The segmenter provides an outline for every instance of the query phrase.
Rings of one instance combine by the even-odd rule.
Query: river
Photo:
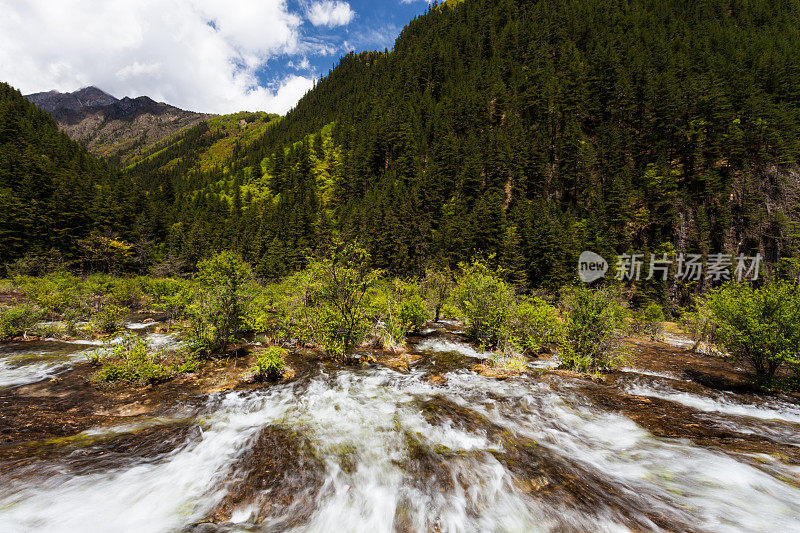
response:
[[[800,445],[800,407],[787,398],[767,398],[701,387],[677,374],[628,368],[603,385],[566,373],[541,371],[501,381],[475,374],[458,361],[481,355],[457,338],[432,335],[411,349],[422,356],[407,373],[379,366],[359,368],[320,366],[289,382],[260,388],[219,392],[169,406],[157,416],[133,416],[126,423],[96,426],[67,439],[29,443],[29,457],[0,460],[0,532],[58,531],[330,531],[336,532],[427,531],[456,532],[515,531],[800,531],[800,468],[788,454]],[[31,346],[29,353],[0,368],[0,376],[14,368],[4,387],[53,376],[77,358],[74,351],[46,343]],[[661,435],[658,408],[673,417],[687,415],[720,433],[702,439],[691,433],[670,438]],[[52,352],[53,365],[42,365]],[[22,370],[26,356],[32,370]]]

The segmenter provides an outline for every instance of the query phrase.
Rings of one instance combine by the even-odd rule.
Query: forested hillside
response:
[[[133,255],[133,251],[116,237],[127,237],[133,235],[131,215],[134,211],[135,190],[130,180],[109,170],[105,164],[89,155],[84,148],[59,131],[53,118],[28,101],[17,90],[0,82],[0,256],[2,264],[8,265],[22,259],[52,269],[60,265],[93,268],[107,265],[93,265],[101,248],[123,245],[123,255]]]
[[[358,240],[370,250],[376,266],[404,275],[418,274],[429,262],[452,264],[475,255],[490,257],[524,288],[574,281],[577,255],[586,248],[608,257],[625,251],[757,254],[786,271],[798,254],[800,119],[800,4],[784,0],[622,1],[610,0],[470,0],[435,6],[404,28],[392,51],[349,54],[282,120],[265,119],[220,151],[210,149],[226,135],[211,120],[186,131],[146,154],[126,171],[142,196],[133,229],[138,248],[151,250],[141,268],[168,260],[189,267],[217,250],[235,248],[266,278],[277,278],[303,265],[307,256],[336,234]]]
[[[627,250],[761,253],[771,262],[796,254],[798,128],[800,121],[800,5],[785,1],[556,1],[472,0],[454,6],[437,6],[405,27],[393,51],[347,55],[284,119],[222,169],[224,179],[212,173],[173,177],[173,187],[218,188],[194,199],[190,213],[183,202],[180,224],[162,227],[176,253],[193,260],[207,251],[206,220],[225,218],[239,248],[264,276],[273,277],[292,269],[332,231],[360,238],[380,266],[410,275],[432,260],[454,262],[477,253],[491,255],[517,279],[533,286],[572,278],[577,254],[586,248],[610,255]],[[165,208],[149,201],[155,214]]]

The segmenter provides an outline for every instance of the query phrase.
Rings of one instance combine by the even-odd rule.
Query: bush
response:
[[[661,306],[655,303],[650,303],[645,309],[637,314],[631,325],[631,329],[634,334],[643,334],[648,336],[652,341],[660,338],[664,330],[664,323],[665,317]]]
[[[454,286],[453,276],[448,266],[440,269],[426,269],[423,281],[423,286],[427,303],[434,312],[434,321],[439,322],[443,308],[447,304]]]
[[[198,264],[198,272],[195,278],[198,288],[195,294],[195,302],[187,309],[190,319],[189,342],[194,352],[198,355],[206,357],[216,353],[224,353],[228,345],[237,340],[243,325],[248,297],[247,284],[252,278],[252,268],[237,255],[231,252],[224,252]]]
[[[245,321],[248,328],[258,335],[263,335],[272,343],[290,342],[297,339],[311,341],[311,335],[307,330],[304,309],[305,284],[307,279],[307,272],[300,272],[277,284],[270,284],[265,287],[257,286],[247,310]]]
[[[689,336],[694,342],[692,349],[693,352],[699,351],[703,352],[708,350],[709,347],[717,342],[717,326],[713,318],[713,314],[709,308],[703,302],[699,302],[694,311],[684,311],[679,322],[680,326]]]
[[[119,343],[108,346],[101,350],[90,353],[87,358],[91,364],[102,366],[100,370],[94,374],[93,379],[100,382],[117,383],[136,385],[146,385],[161,381],[171,377],[173,373],[170,368],[162,362],[163,357],[157,353],[150,353],[146,339],[133,334],[128,334]]]
[[[710,310],[718,339],[734,359],[748,362],[753,368],[758,378],[767,383],[771,382],[779,368],[785,365],[800,365],[800,290],[797,286],[781,281],[771,281],[758,290],[749,285],[729,284],[711,293],[706,300],[705,306]]]
[[[343,357],[361,344],[371,328],[369,302],[366,294],[382,276],[382,272],[369,268],[369,256],[366,251],[352,244],[338,246],[330,258],[314,261],[298,279],[302,292],[302,308],[298,318],[302,324],[301,333],[322,346],[328,354],[338,357]]]
[[[429,315],[428,309],[422,297],[418,295],[412,295],[399,302],[396,307],[396,313],[402,327],[405,332],[412,332],[417,331],[427,322]]]
[[[456,286],[453,291],[453,299],[461,315],[464,319],[467,334],[485,348],[495,348],[504,339],[508,338],[512,308],[514,301],[513,293],[508,285],[482,261],[474,261],[472,264],[460,264],[461,271],[456,279]]]
[[[7,340],[26,335],[28,331],[35,327],[37,323],[45,317],[46,313],[43,309],[33,305],[19,305],[8,309],[0,311],[0,340]]]
[[[528,370],[528,359],[512,354],[493,353],[489,358],[484,361],[486,365],[500,372],[509,373],[511,374],[524,372]]]
[[[119,331],[122,327],[122,319],[127,311],[126,309],[113,305],[108,305],[100,310],[94,317],[94,329],[101,333],[109,334]]]
[[[196,288],[187,283],[181,286],[176,292],[159,297],[156,303],[155,308],[166,313],[169,325],[174,321],[187,315],[189,309],[195,298],[196,292]]]
[[[257,358],[253,371],[257,380],[262,381],[266,379],[277,379],[282,376],[286,365],[285,358],[288,354],[286,350],[277,346],[272,346]]]
[[[524,298],[514,307],[511,319],[510,344],[513,348],[524,352],[539,353],[546,345],[557,344],[561,341],[563,327],[559,319],[558,312],[555,308],[538,297]]]
[[[118,278],[111,283],[107,293],[109,297],[116,305],[133,309],[138,309],[141,305],[141,301],[144,293],[143,292],[140,279],[136,278]]]
[[[581,287],[573,289],[566,293],[563,303],[565,314],[564,337],[561,345],[560,358],[565,367],[581,372],[602,370],[612,368],[619,364],[623,355],[620,331],[624,318],[624,308],[613,293],[607,289],[594,290]]]
[[[55,313],[63,313],[69,309],[78,309],[85,306],[80,289],[80,280],[71,274],[63,272],[56,272],[41,278],[35,278],[27,276],[16,276],[13,283],[22,290],[29,299],[45,310]]]
[[[408,333],[419,330],[429,318],[429,312],[425,301],[420,293],[422,288],[415,283],[398,280],[394,280],[383,284],[371,295],[371,305],[374,309],[377,334],[384,347],[393,349],[405,342],[405,338]]]

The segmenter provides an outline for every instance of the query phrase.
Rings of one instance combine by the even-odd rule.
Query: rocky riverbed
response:
[[[86,380],[93,370],[85,360],[86,346],[49,341],[7,343],[0,357],[0,457],[0,531],[634,531],[792,531],[800,529],[800,403],[793,395],[766,394],[751,387],[744,372],[723,360],[690,353],[679,336],[660,342],[629,339],[630,355],[622,370],[595,378],[558,370],[549,358],[530,360],[528,373],[500,378],[481,375],[483,352],[466,343],[457,324],[434,324],[409,341],[406,353],[363,352],[356,365],[337,365],[308,350],[289,356],[290,374],[281,383],[253,384],[248,372],[259,346],[246,347],[238,356],[211,363],[195,374],[145,388],[107,389]],[[154,342],[176,342],[144,329]]]

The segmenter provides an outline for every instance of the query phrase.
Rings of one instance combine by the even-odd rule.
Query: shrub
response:
[[[33,336],[46,339],[58,339],[66,336],[64,329],[60,325],[53,323],[39,323],[29,330]]]
[[[45,317],[46,313],[44,310],[36,306],[27,304],[15,306],[5,310],[0,311],[0,340],[8,340],[15,337],[24,336],[41,320]]]
[[[405,332],[417,331],[427,322],[429,314],[425,302],[421,296],[417,295],[412,295],[401,300],[397,305],[395,311],[402,327]]]
[[[437,323],[440,319],[443,308],[447,303],[454,287],[453,275],[448,266],[440,269],[436,269],[430,268],[425,270],[425,276],[423,280],[423,286],[427,303],[434,312],[434,319]]]
[[[708,297],[705,304],[711,313],[717,336],[730,355],[737,360],[749,362],[759,379],[770,383],[781,365],[800,365],[800,290],[797,286],[781,281],[770,281],[758,290],[749,285],[729,284],[711,293]]]
[[[564,337],[561,345],[560,358],[565,367],[582,372],[613,368],[619,364],[623,353],[621,346],[621,336],[619,331],[624,319],[624,308],[613,293],[607,289],[594,290],[582,287],[573,289],[566,293],[563,303],[565,314]]]
[[[248,298],[246,286],[252,277],[251,267],[237,255],[231,252],[224,252],[198,264],[198,272],[195,278],[198,288],[195,294],[195,301],[187,310],[190,318],[189,343],[195,353],[206,357],[216,353],[224,353],[229,343],[236,341],[243,326]]]
[[[644,310],[637,313],[631,325],[631,329],[634,334],[643,334],[649,336],[651,340],[656,340],[662,336],[664,329],[664,323],[665,317],[661,306],[655,303],[650,303]]]
[[[511,354],[494,353],[484,362],[489,366],[500,372],[511,373],[520,373],[528,370],[528,360],[517,355]]]
[[[94,374],[93,379],[100,382],[119,383],[134,385],[145,385],[161,381],[170,377],[173,373],[170,368],[162,362],[163,357],[157,353],[151,353],[148,348],[147,340],[134,334],[128,334],[119,343],[110,345],[101,350],[88,354],[87,359],[93,364],[98,365],[102,368]]]
[[[440,318],[453,319],[461,319],[462,317],[461,313],[457,305],[453,303],[448,302],[442,305],[440,313]]]
[[[79,314],[74,310],[70,309],[65,312],[63,320],[64,326],[64,334],[69,337],[73,337],[77,336],[79,332],[78,327],[78,322]]]
[[[196,292],[196,288],[187,284],[175,293],[161,297],[156,307],[166,313],[170,325],[174,321],[187,315],[189,309],[195,298]]]
[[[140,280],[137,278],[118,278],[111,283],[108,291],[108,295],[115,304],[121,307],[125,307],[133,309],[138,309],[141,305],[141,301],[144,293],[142,289]]]
[[[302,305],[301,320],[304,324],[302,332],[324,348],[327,353],[336,357],[342,357],[362,343],[371,326],[369,318],[370,308],[367,293],[382,276],[382,272],[369,268],[369,256],[366,251],[352,244],[338,246],[330,258],[312,262],[300,278],[302,289]]]
[[[717,325],[713,318],[713,314],[704,302],[699,302],[694,311],[684,311],[682,315],[679,323],[681,327],[689,336],[695,342],[691,351],[707,351],[709,347],[717,342]]]
[[[557,344],[561,341],[563,327],[559,319],[558,310],[540,298],[528,297],[520,300],[514,307],[511,319],[510,340],[511,347],[520,351],[536,353],[541,351],[544,346],[551,344]]]
[[[63,313],[69,309],[77,309],[84,306],[79,289],[80,285],[80,280],[71,274],[63,272],[56,272],[41,278],[35,278],[27,276],[16,276],[13,283],[22,290],[29,299],[45,310],[55,313]]]
[[[253,371],[257,380],[262,381],[266,379],[276,379],[282,376],[284,370],[286,365],[285,358],[288,354],[286,350],[277,346],[272,346],[257,358]]]
[[[94,327],[98,332],[107,334],[119,331],[122,327],[122,319],[127,310],[115,305],[107,305],[95,314],[93,322],[94,323]]]
[[[453,291],[454,301],[464,319],[467,334],[483,346],[489,348],[496,348],[500,341],[508,337],[512,307],[514,302],[513,293],[508,285],[482,261],[474,261],[472,264],[460,264],[461,271],[456,279],[456,286]]]
[[[428,319],[429,313],[426,303],[421,294],[421,288],[417,283],[394,280],[382,284],[370,295],[371,305],[374,309],[377,334],[384,347],[393,349],[405,342],[405,337],[409,332],[418,331]]]
[[[245,320],[248,328],[257,334],[265,335],[272,343],[287,342],[299,339],[310,342],[313,338],[308,330],[304,307],[305,284],[309,273],[302,271],[277,284],[271,284],[256,291],[247,310],[247,314]]]

